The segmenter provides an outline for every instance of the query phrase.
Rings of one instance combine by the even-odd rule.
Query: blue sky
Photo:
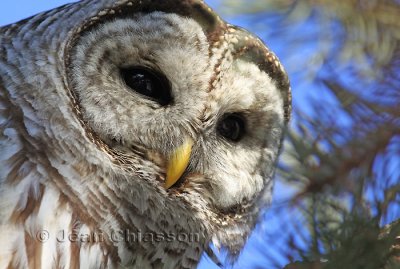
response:
[[[67,3],[76,2],[72,0],[59,0],[43,1],[21,0],[15,0],[11,1],[2,1],[0,5],[0,26],[6,25],[20,20],[36,14],[62,5]],[[257,228],[249,240],[234,268],[253,268],[254,265],[261,265],[265,260],[264,254],[260,252],[260,249],[267,249],[270,244],[264,241],[265,237],[262,235],[267,231],[279,229],[280,225],[276,218],[269,216],[269,221],[263,221]],[[278,183],[275,189],[275,203],[278,204],[286,199],[284,198],[290,196],[291,191],[288,187]],[[204,257],[199,267],[201,269],[205,268],[210,269],[219,268],[206,257]],[[215,9],[219,5],[217,0],[207,1],[206,2]],[[244,21],[240,19],[235,19],[233,23],[243,26]]]

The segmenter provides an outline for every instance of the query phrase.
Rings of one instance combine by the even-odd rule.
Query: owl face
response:
[[[127,190],[146,183],[159,199],[170,204],[171,208],[184,204],[191,218],[196,215],[214,229],[214,240],[232,248],[236,245],[242,245],[243,239],[253,225],[259,202],[265,203],[271,198],[272,175],[282,138],[282,131],[288,115],[288,84],[283,70],[274,55],[266,49],[260,41],[243,30],[225,24],[204,5],[196,2],[189,4],[184,2],[175,4],[174,13],[161,4],[157,7],[153,5],[150,12],[144,12],[146,5],[135,7],[125,6],[91,22],[87,27],[81,27],[69,44],[67,69],[70,89],[78,105],[79,114],[89,133],[111,159],[108,170],[128,180]],[[220,240],[235,229],[242,240]],[[119,176],[115,176],[112,184],[118,184]],[[204,211],[209,212],[205,218]]]
[[[203,30],[195,20],[156,11],[149,14],[138,13],[130,18],[113,20],[101,25],[79,39],[72,54],[72,86],[78,97],[84,120],[101,140],[114,151],[129,154],[132,148],[138,148],[148,159],[159,159],[154,163],[166,174],[173,155],[181,146],[190,141],[191,150],[188,156],[178,156],[176,167],[182,159],[188,158],[189,162],[183,172],[165,193],[170,196],[190,190],[192,184],[203,190],[198,193],[204,196],[212,207],[225,210],[253,199],[264,187],[265,170],[268,164],[273,165],[281,137],[281,127],[284,122],[283,102],[279,92],[272,79],[254,64],[239,58],[235,59],[228,53],[209,56],[210,46]],[[162,175],[160,185],[167,179]]]
[[[36,174],[26,180],[41,179],[23,186],[35,186],[32,199],[56,200],[60,207],[53,210],[69,216],[51,222],[75,229],[75,223],[85,223],[85,227],[92,230],[112,231],[124,229],[157,232],[177,231],[200,232],[202,241],[197,245],[159,244],[158,248],[146,243],[131,249],[122,242],[107,242],[104,247],[115,261],[122,264],[132,264],[132,252],[136,251],[138,263],[147,260],[156,263],[159,255],[173,268],[180,267],[174,253],[184,253],[189,268],[196,263],[209,241],[213,240],[216,246],[225,246],[233,254],[237,254],[255,224],[259,211],[271,199],[272,177],[284,131],[290,112],[290,89],[286,74],[275,55],[258,39],[244,30],[225,23],[200,0],[135,1],[85,0],[42,14],[20,23],[1,29],[3,46],[0,51],[0,82],[8,92],[0,100],[10,98],[25,122],[14,128],[22,133],[14,138],[13,143],[21,147],[21,160],[28,159]],[[27,173],[17,173],[12,166],[1,174],[22,177]],[[52,195],[58,199],[46,198],[48,193]],[[20,204],[29,199],[22,196]]]

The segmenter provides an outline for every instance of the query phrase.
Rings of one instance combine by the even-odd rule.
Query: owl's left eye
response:
[[[245,133],[245,122],[242,116],[237,114],[230,114],[226,116],[218,123],[217,128],[217,132],[222,136],[234,142],[237,142],[241,140]]]
[[[121,74],[123,79],[127,86],[133,90],[157,102],[163,106],[168,105],[172,100],[170,89],[170,84],[167,78],[162,74],[156,71],[143,67],[130,67],[126,68],[121,68]]]

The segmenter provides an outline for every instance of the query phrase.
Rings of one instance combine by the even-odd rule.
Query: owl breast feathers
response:
[[[260,210],[270,202],[273,172],[290,112],[290,88],[286,73],[277,58],[259,39],[240,28],[227,24],[200,0],[135,0],[86,0],[49,11],[0,29],[0,268],[195,268],[204,252],[215,258],[209,246],[226,249],[232,258],[238,255],[257,220]]]

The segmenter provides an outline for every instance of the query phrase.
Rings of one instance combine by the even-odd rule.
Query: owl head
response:
[[[277,57],[256,37],[244,30],[226,23],[200,0],[131,1],[127,0],[84,0],[49,12],[29,21],[32,30],[28,34],[36,40],[30,44],[31,60],[23,70],[27,75],[34,70],[36,74],[28,96],[37,117],[37,131],[31,136],[42,141],[51,164],[58,170],[63,183],[55,184],[79,211],[78,216],[86,215],[87,222],[105,229],[111,225],[143,227],[147,229],[179,229],[201,232],[204,246],[211,241],[218,247],[225,247],[233,256],[239,252],[256,222],[260,209],[270,202],[273,182],[272,178],[284,131],[290,115],[290,89],[287,76]]]

